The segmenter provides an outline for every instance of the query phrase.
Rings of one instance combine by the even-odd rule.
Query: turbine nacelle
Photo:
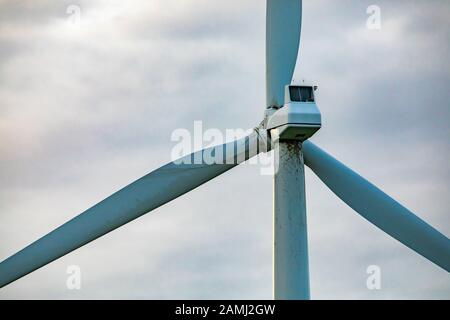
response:
[[[281,108],[277,109],[272,108],[267,110],[267,122],[266,127],[272,135],[272,139],[289,140],[295,140],[304,141],[310,137],[321,128],[321,115],[315,100],[314,92],[318,87],[309,85],[287,85],[285,88],[285,103]]]

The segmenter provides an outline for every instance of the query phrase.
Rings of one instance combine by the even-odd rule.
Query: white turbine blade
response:
[[[429,260],[446,270],[450,272],[450,240],[445,236],[397,202],[375,186],[309,141],[304,141],[303,146],[305,164],[312,169],[319,178],[340,198],[347,204],[366,219],[391,236]]]
[[[127,186],[61,226],[0,263],[0,288],[84,245],[158,207],[184,194],[230,169],[258,153],[261,149],[257,143],[261,141],[256,129],[247,137],[216,147],[212,147],[189,155],[178,161],[172,162],[152,172]],[[222,152],[223,164],[207,164],[201,155],[214,154],[213,149],[217,152]],[[199,160],[199,164],[195,164]]]
[[[302,6],[302,0],[267,0],[266,13],[266,97],[267,107],[274,106],[281,107],[284,102],[284,87],[291,83],[298,52],[300,37]]]

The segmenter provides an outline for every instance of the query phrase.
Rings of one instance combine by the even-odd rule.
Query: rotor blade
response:
[[[28,246],[22,250],[0,263],[0,288],[60,257],[119,227],[197,187],[255,155],[262,149],[260,145],[261,141],[259,132],[256,128],[249,136],[226,144],[202,150],[165,165],[132,183]]]
[[[450,272],[450,240],[445,236],[397,202],[375,186],[309,141],[304,141],[303,146],[305,164],[312,169],[319,178],[340,198],[347,204],[366,219],[391,236],[444,269]]]
[[[272,106],[281,107],[284,102],[284,87],[291,83],[297,57],[299,47],[301,24],[302,4],[302,0],[267,0],[266,11],[266,96],[267,108]]]

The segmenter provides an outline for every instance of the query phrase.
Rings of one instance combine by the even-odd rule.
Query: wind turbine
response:
[[[273,149],[275,153],[274,196],[274,299],[310,299],[309,280],[304,168],[304,163],[340,198],[358,213],[385,232],[440,267],[450,272],[450,240],[372,184],[308,140],[321,126],[321,116],[314,99],[315,86],[299,85],[290,85],[297,57],[300,37],[302,4],[300,0],[267,0],[266,43],[266,107],[264,120],[245,138],[199,151],[167,164],[125,187],[0,263],[0,288],[158,207],[190,191],[259,153]]]

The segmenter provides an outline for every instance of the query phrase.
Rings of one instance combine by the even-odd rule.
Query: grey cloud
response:
[[[264,102],[264,6],[262,1],[205,1],[185,2],[173,1],[134,2],[120,5],[103,2],[80,2],[86,25],[77,31],[65,28],[65,3],[48,2],[2,3],[0,31],[1,51],[0,80],[0,260],[16,251],[128,183],[169,160],[172,130],[181,127],[192,129],[193,120],[204,120],[204,128],[252,127],[262,118]],[[379,1],[383,22],[381,31],[365,30],[367,1],[305,1],[300,54],[295,79],[305,77],[317,83],[324,126],[312,139],[445,233],[449,235],[448,106],[448,4],[444,1],[423,2],[417,1]],[[0,291],[0,298],[271,298],[272,178],[260,175],[258,166],[246,165],[234,169],[211,182],[30,275]],[[316,298],[450,298],[447,274],[375,228],[347,207],[308,171],[308,208],[312,296]],[[65,289],[66,268],[70,264],[80,264],[83,274],[83,288],[78,292]],[[379,264],[383,273],[383,289],[375,292],[365,288],[366,269],[369,264]]]

